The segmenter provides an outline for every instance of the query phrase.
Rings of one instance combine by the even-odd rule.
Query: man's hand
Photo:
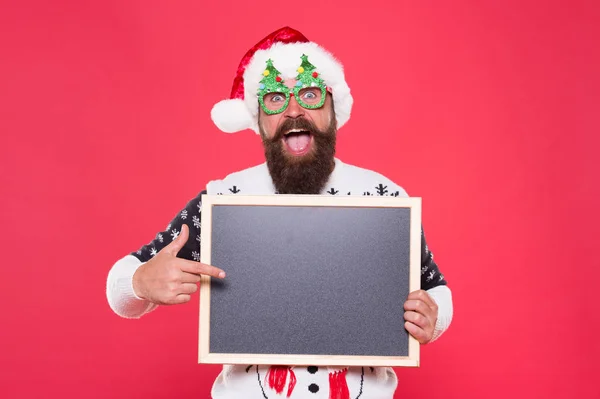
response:
[[[133,289],[137,296],[159,305],[169,305],[185,303],[191,299],[191,295],[198,290],[197,283],[201,281],[200,274],[218,278],[225,278],[225,273],[221,269],[205,264],[175,257],[188,240],[189,231],[187,225],[183,224],[181,231],[178,237],[165,247],[149,261],[137,269],[133,276]]]
[[[425,290],[420,290],[410,293],[407,300],[404,305],[405,313],[404,312],[405,323],[405,327],[410,334],[422,344],[425,344],[431,341],[438,315],[438,306]]]

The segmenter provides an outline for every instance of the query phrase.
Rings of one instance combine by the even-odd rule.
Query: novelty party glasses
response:
[[[319,73],[315,71],[316,67],[308,62],[306,54],[301,56],[302,64],[297,70],[298,74],[296,78],[297,82],[293,88],[288,88],[284,83],[279,71],[274,67],[271,59],[267,60],[267,65],[263,75],[263,79],[260,81],[257,96],[260,104],[265,113],[271,115],[281,113],[287,108],[291,95],[295,96],[296,100],[302,108],[311,109],[316,109],[322,107],[326,98],[326,86],[324,81],[320,78]]]

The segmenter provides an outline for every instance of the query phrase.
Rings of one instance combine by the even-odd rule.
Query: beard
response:
[[[328,127],[322,131],[317,128],[313,122],[304,118],[286,119],[278,128],[273,138],[268,139],[259,122],[259,127],[264,147],[266,160],[269,171],[278,194],[319,194],[327,182],[335,166],[334,160],[336,140],[336,121],[334,115]],[[312,147],[307,154],[300,156],[289,154],[284,147],[283,138],[285,133],[291,129],[298,129],[308,132],[312,138]]]

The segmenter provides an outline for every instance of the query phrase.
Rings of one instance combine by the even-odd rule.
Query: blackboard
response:
[[[271,196],[220,196],[204,195],[202,199],[202,222],[201,261],[225,269],[227,278],[219,281],[203,275],[200,290],[199,363],[367,366],[419,366],[419,344],[404,328],[403,305],[409,293],[420,288],[421,199],[390,197],[343,197],[275,195]]]

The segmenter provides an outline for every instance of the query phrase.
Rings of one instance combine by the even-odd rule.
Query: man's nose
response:
[[[288,106],[285,111],[284,115],[287,117],[292,118],[297,118],[303,116],[305,111],[303,107],[302,108],[296,100],[295,96],[292,94],[289,101]]]

